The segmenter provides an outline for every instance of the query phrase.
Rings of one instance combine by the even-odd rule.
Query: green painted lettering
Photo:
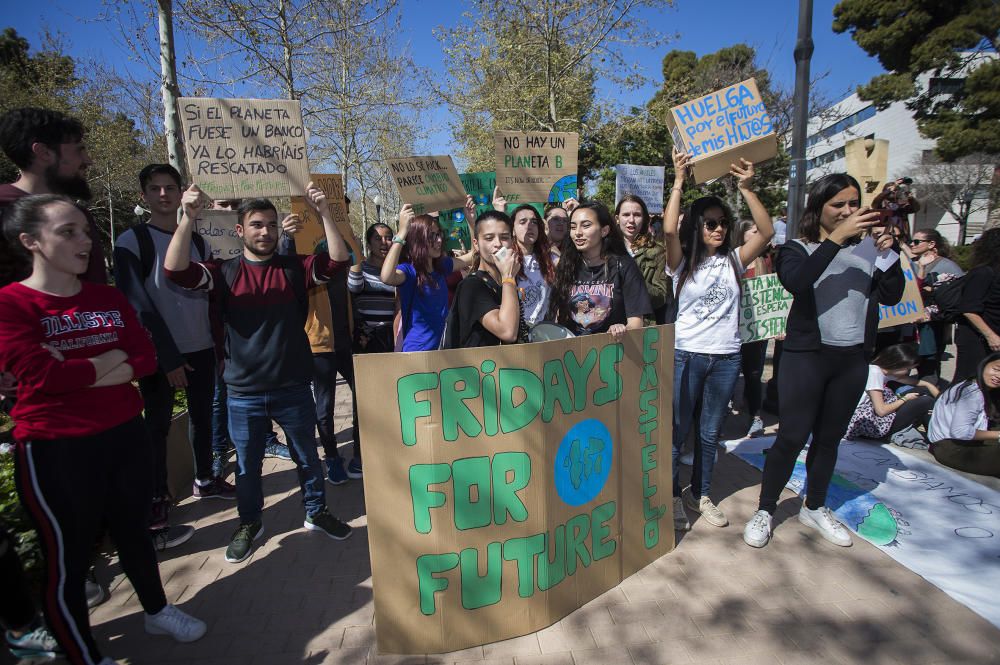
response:
[[[573,386],[574,400],[574,411],[582,411],[587,405],[587,387],[589,376],[597,361],[598,354],[597,350],[592,348],[585,357],[581,365],[573,351],[567,351],[564,355],[564,366]]]
[[[516,431],[530,424],[538,415],[542,406],[543,395],[542,382],[535,374],[525,369],[513,368],[501,368],[499,372],[500,396],[500,426],[503,432],[508,434]],[[515,390],[523,391],[521,402],[515,403]]]
[[[559,524],[554,531],[554,536],[545,533],[545,556],[538,557],[538,587],[541,591],[545,591],[559,583],[566,577],[566,546],[565,525]]]
[[[492,506],[490,496],[490,462],[488,456],[457,459],[452,464],[455,509],[454,514],[456,528],[460,530],[479,528],[489,525],[492,520]]]
[[[554,415],[555,405],[557,401],[563,414],[567,415],[573,411],[572,399],[564,370],[563,363],[559,360],[548,360],[543,367],[543,374],[545,387],[542,414],[542,420],[547,423],[551,421]]]
[[[447,578],[437,577],[437,574],[453,569],[459,564],[459,556],[455,553],[445,553],[443,554],[429,554],[418,557],[416,562],[420,605],[421,611],[424,615],[433,615],[436,610],[434,594],[439,591],[443,591],[448,588],[449,582]]]
[[[639,422],[642,424],[653,421],[657,418],[658,410],[656,402],[658,395],[658,391],[653,390],[640,393],[639,401],[640,413]]]
[[[500,542],[492,542],[487,545],[485,574],[480,577],[479,552],[478,548],[467,548],[461,551],[461,568],[462,604],[465,609],[475,609],[498,603],[501,597],[502,568],[503,564],[501,559],[502,547]]]
[[[514,522],[522,522],[527,519],[528,513],[517,492],[525,488],[530,481],[531,471],[531,459],[525,452],[501,452],[494,455],[492,467],[493,505],[494,522],[499,525],[506,524],[508,514]]]
[[[447,482],[451,476],[451,469],[447,463],[438,463],[434,464],[419,464],[411,466],[409,470],[409,478],[415,529],[420,533],[429,533],[431,529],[430,509],[442,506],[446,503],[446,495],[442,492],[428,489],[430,485]]]
[[[613,554],[616,550],[617,542],[614,538],[610,538],[610,527],[607,523],[613,518],[616,512],[616,503],[612,501],[596,507],[591,513],[591,550],[594,562]]]
[[[641,450],[641,467],[643,472],[647,472],[651,471],[657,467],[657,463],[653,456],[657,449],[657,445],[655,444],[645,445]]]
[[[610,344],[602,348],[600,354],[599,372],[601,380],[605,383],[605,386],[595,391],[593,399],[595,405],[600,406],[615,401],[621,397],[623,389],[623,383],[617,366],[624,356],[623,344]]]
[[[440,375],[441,384],[440,388],[442,419],[442,430],[445,441],[457,440],[459,428],[471,439],[482,433],[482,426],[464,401],[480,395],[479,372],[476,367],[460,367],[441,370]]]
[[[659,341],[660,331],[655,327],[649,327],[644,329],[643,342],[643,364],[654,363],[658,357],[658,350],[653,346]]]
[[[417,394],[423,391],[438,388],[438,377],[436,373],[428,372],[408,375],[400,378],[397,383],[397,399],[400,418],[402,440],[404,445],[411,446],[417,443],[416,432],[416,419],[423,417],[428,417],[432,414],[429,400],[416,400]]]
[[[586,513],[572,517],[565,526],[568,533],[567,558],[567,575],[575,575],[578,559],[584,567],[589,567],[591,560],[586,544],[587,537],[590,529],[591,516]]]
[[[527,598],[534,595],[535,587],[534,575],[535,561],[538,555],[545,551],[545,534],[537,534],[532,536],[512,538],[506,541],[503,546],[503,555],[505,560],[517,562],[518,576],[518,592],[520,597]]]
[[[495,436],[498,432],[496,381],[492,373],[496,367],[496,363],[491,360],[486,360],[481,365],[481,370],[484,375],[482,385],[483,407],[483,414],[484,426],[487,436]]]
[[[645,391],[651,388],[655,388],[658,384],[658,380],[655,366],[651,364],[647,364],[643,366],[640,381],[640,391]]]

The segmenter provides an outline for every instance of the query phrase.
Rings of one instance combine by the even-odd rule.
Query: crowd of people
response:
[[[450,255],[439,218],[402,206],[396,230],[377,222],[365,231],[366,256],[352,256],[323,192],[310,184],[305,200],[323,224],[324,240],[310,254],[298,254],[295,240],[304,222],[262,198],[214,202],[168,164],[151,164],[136,175],[149,218],[119,236],[113,249],[114,286],[110,286],[93,218],[79,202],[90,198],[85,175],[89,162],[81,123],[54,110],[18,109],[0,118],[0,146],[21,172],[17,181],[0,187],[3,240],[0,249],[0,367],[13,421],[18,493],[38,531],[46,564],[43,600],[47,629],[38,618],[6,530],[0,551],[4,590],[0,611],[8,645],[17,656],[62,653],[72,662],[108,665],[89,629],[87,608],[95,599],[91,569],[98,540],[109,534],[145,612],[146,631],[192,642],[207,632],[206,624],[165,601],[155,552],[187,541],[194,528],[171,523],[166,447],[176,392],[186,393],[196,499],[235,500],[240,521],[224,552],[226,562],[245,562],[264,530],[263,458],[271,454],[295,463],[304,508],[303,527],[338,541],[349,537],[352,529],[328,510],[325,488],[364,476],[354,395],[351,459],[340,454],[333,423],[337,374],[354,390],[353,355],[525,343],[541,323],[573,335],[609,334],[619,341],[627,331],[666,322],[675,324],[672,449],[674,528],[690,529],[689,511],[722,528],[730,521],[712,498],[712,478],[720,435],[742,373],[751,436],[762,434],[762,380],[768,341],[743,343],[739,331],[742,279],[772,272],[795,298],[774,357],[780,427],[765,460],[758,510],[745,525],[742,538],[754,548],[767,545],[778,498],[807,442],[807,491],[799,520],[839,546],[851,545],[851,536],[825,504],[840,441],[845,435],[890,440],[904,431],[928,437],[939,461],[962,470],[1000,475],[1000,325],[1000,229],[983,234],[968,277],[948,257],[947,242],[934,230],[918,230],[910,241],[886,230],[886,216],[861,204],[861,187],[847,174],[828,175],[812,183],[797,237],[777,246],[774,221],[754,190],[754,165],[742,159],[730,171],[750,218],[744,220],[721,198],[703,195],[681,209],[691,156],[673,151],[674,180],[661,219],[654,222],[642,197],[626,194],[612,210],[593,200],[518,206],[509,214],[501,190],[494,191],[494,209],[478,215],[470,196],[466,203],[472,250]],[[899,254],[908,254],[930,302],[937,286],[963,280],[957,341],[960,367],[950,388],[938,375],[949,322],[929,319],[914,330],[919,346],[877,335],[879,305],[899,303],[905,285]],[[219,261],[194,225],[208,207],[234,209],[243,255]],[[682,454],[693,430],[690,486],[682,481]],[[227,481],[230,450],[235,450],[235,486]]]

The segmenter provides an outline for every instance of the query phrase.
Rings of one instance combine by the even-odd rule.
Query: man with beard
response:
[[[86,177],[87,168],[93,163],[84,144],[85,130],[80,122],[57,111],[35,108],[22,108],[9,111],[0,118],[0,147],[21,173],[15,183],[0,185],[0,230],[4,210],[16,200],[32,194],[61,194],[77,200],[87,200],[92,196]],[[90,235],[95,240],[90,251],[87,271],[80,276],[82,280],[100,283],[107,283],[105,259],[95,221],[88,211],[81,206],[90,226]],[[31,272],[30,264],[8,248],[0,232],[0,285],[23,279]]]
[[[253,542],[262,534],[263,491],[261,477],[266,433],[273,418],[283,430],[297,470],[306,511],[304,527],[340,540],[350,537],[351,528],[329,513],[326,505],[323,472],[315,445],[316,413],[310,385],[314,374],[310,346],[304,328],[308,306],[307,290],[330,279],[337,272],[348,268],[348,248],[334,224],[324,193],[310,182],[306,199],[322,220],[329,251],[302,257],[276,254],[279,226],[276,208],[268,199],[245,199],[238,209],[236,231],[243,242],[243,255],[224,261],[190,262],[192,227],[207,199],[195,184],[182,195],[183,216],[168,246],[163,266],[169,278],[183,288],[214,290],[225,326],[225,365],[223,377],[228,389],[229,434],[237,450],[236,492],[240,523],[226,551],[225,559],[233,564],[247,559],[253,551]]]

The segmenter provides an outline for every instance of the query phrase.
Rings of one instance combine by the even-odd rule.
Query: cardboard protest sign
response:
[[[362,250],[350,224],[344,189],[342,174],[310,174],[310,180],[324,192],[335,224],[357,258],[362,256]],[[312,254],[325,239],[325,232],[321,220],[306,201],[305,197],[291,197],[291,213],[300,216],[304,224],[303,228],[295,237],[297,254]]]
[[[228,210],[202,210],[195,224],[195,231],[202,236],[208,242],[212,249],[212,259],[225,260],[243,254],[243,240],[236,234],[237,212]]]
[[[516,204],[527,203],[561,202],[569,198],[577,198],[577,165],[579,145],[579,136],[575,133],[525,132],[497,131],[495,135],[496,181],[508,202]]]
[[[396,184],[403,204],[412,204],[416,215],[425,213],[464,207],[466,193],[450,156],[416,156],[418,157],[395,158],[387,160],[386,164]]]
[[[471,249],[471,244],[465,212],[463,207],[440,211],[439,222],[445,235],[445,249]],[[472,196],[476,204],[477,215],[488,210],[492,210],[492,200],[493,190],[496,184],[496,172],[473,172],[459,175],[465,191],[468,195]]]
[[[785,333],[786,321],[793,299],[792,295],[783,288],[776,274],[772,273],[760,277],[743,279],[740,306],[740,321],[739,326],[742,343],[771,339]]]
[[[659,214],[663,213],[664,181],[665,168],[661,166],[645,166],[622,164],[615,166],[616,176],[616,204],[625,196],[630,194],[642,198],[650,214]]]
[[[552,624],[673,548],[671,451],[673,363],[673,325],[629,331],[621,344],[602,334],[541,343],[404,354],[365,354],[354,357],[359,394],[385,396],[359,401],[360,428],[372,463],[364,474],[378,647],[381,653],[442,653],[525,634]]]
[[[756,164],[777,156],[777,140],[772,122],[761,98],[755,80],[752,78],[672,108],[667,115],[666,122],[676,146],[692,156],[691,166],[695,182],[700,183],[728,174],[730,162],[738,164],[740,157]]]
[[[188,167],[192,181],[212,198],[235,198],[303,195],[309,178],[305,132],[301,117],[300,102],[293,100],[194,98],[179,98],[178,103]]]
[[[924,319],[925,313],[923,302],[916,279],[916,277],[909,260],[905,255],[899,255],[905,279],[905,286],[903,295],[899,303],[893,306],[879,305],[879,329],[920,321]]]

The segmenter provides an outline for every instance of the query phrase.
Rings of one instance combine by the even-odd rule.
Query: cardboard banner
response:
[[[875,139],[857,138],[849,140],[844,143],[846,171],[856,179],[862,187],[861,196],[861,207],[869,207],[887,181],[887,162],[889,150],[889,141],[885,139]]]
[[[394,158],[386,161],[387,167],[397,186],[402,203],[413,205],[415,215],[464,207],[466,193],[451,156],[416,156],[418,157]]]
[[[541,343],[404,354],[365,354],[354,357],[359,394],[384,395],[384,399],[359,400],[360,426],[371,464],[364,475],[378,648],[381,653],[441,653],[527,634],[548,626],[673,549],[671,449],[673,364],[673,325],[629,331],[620,345],[604,334]]]
[[[195,231],[202,236],[211,246],[213,259],[224,260],[238,256],[243,253],[243,240],[236,234],[237,212],[228,210],[203,210],[195,223]]]
[[[925,317],[925,310],[916,277],[909,260],[906,256],[901,254],[899,258],[906,282],[902,298],[898,304],[893,306],[879,305],[879,330],[908,323],[923,321]]]
[[[730,163],[739,164],[740,157],[756,164],[777,156],[777,142],[773,124],[761,97],[753,78],[671,108],[665,120],[676,146],[692,156],[691,165],[695,183],[702,183],[729,173]]]
[[[739,326],[742,343],[746,343],[774,338],[785,333],[787,317],[794,297],[780,284],[777,274],[772,273],[758,277],[743,279],[740,307],[740,321]]]
[[[310,174],[310,180],[325,193],[334,223],[356,257],[362,258],[362,249],[351,226],[345,196],[342,174]],[[300,216],[304,223],[303,229],[295,236],[297,254],[312,254],[326,239],[322,221],[309,205],[304,197],[291,197],[291,212]]]
[[[457,249],[469,250],[471,246],[471,239],[463,206],[452,210],[441,211],[439,217],[439,223],[445,235],[445,250]],[[466,193],[474,198],[477,215],[481,215],[485,211],[493,209],[492,202],[493,191],[496,184],[496,172],[476,172],[463,174],[459,176]]]
[[[663,214],[663,209],[665,168],[661,166],[645,166],[623,164],[615,166],[616,176],[616,205],[626,195],[631,194],[642,198],[650,214]]]
[[[558,202],[577,197],[577,170],[579,143],[579,136],[575,133],[523,132],[497,131],[495,135],[496,181],[509,204]]]
[[[309,168],[307,159],[306,136],[302,120],[299,100],[230,99],[185,97],[178,100],[187,164],[192,181],[213,198],[237,198],[303,195],[308,181]]]

